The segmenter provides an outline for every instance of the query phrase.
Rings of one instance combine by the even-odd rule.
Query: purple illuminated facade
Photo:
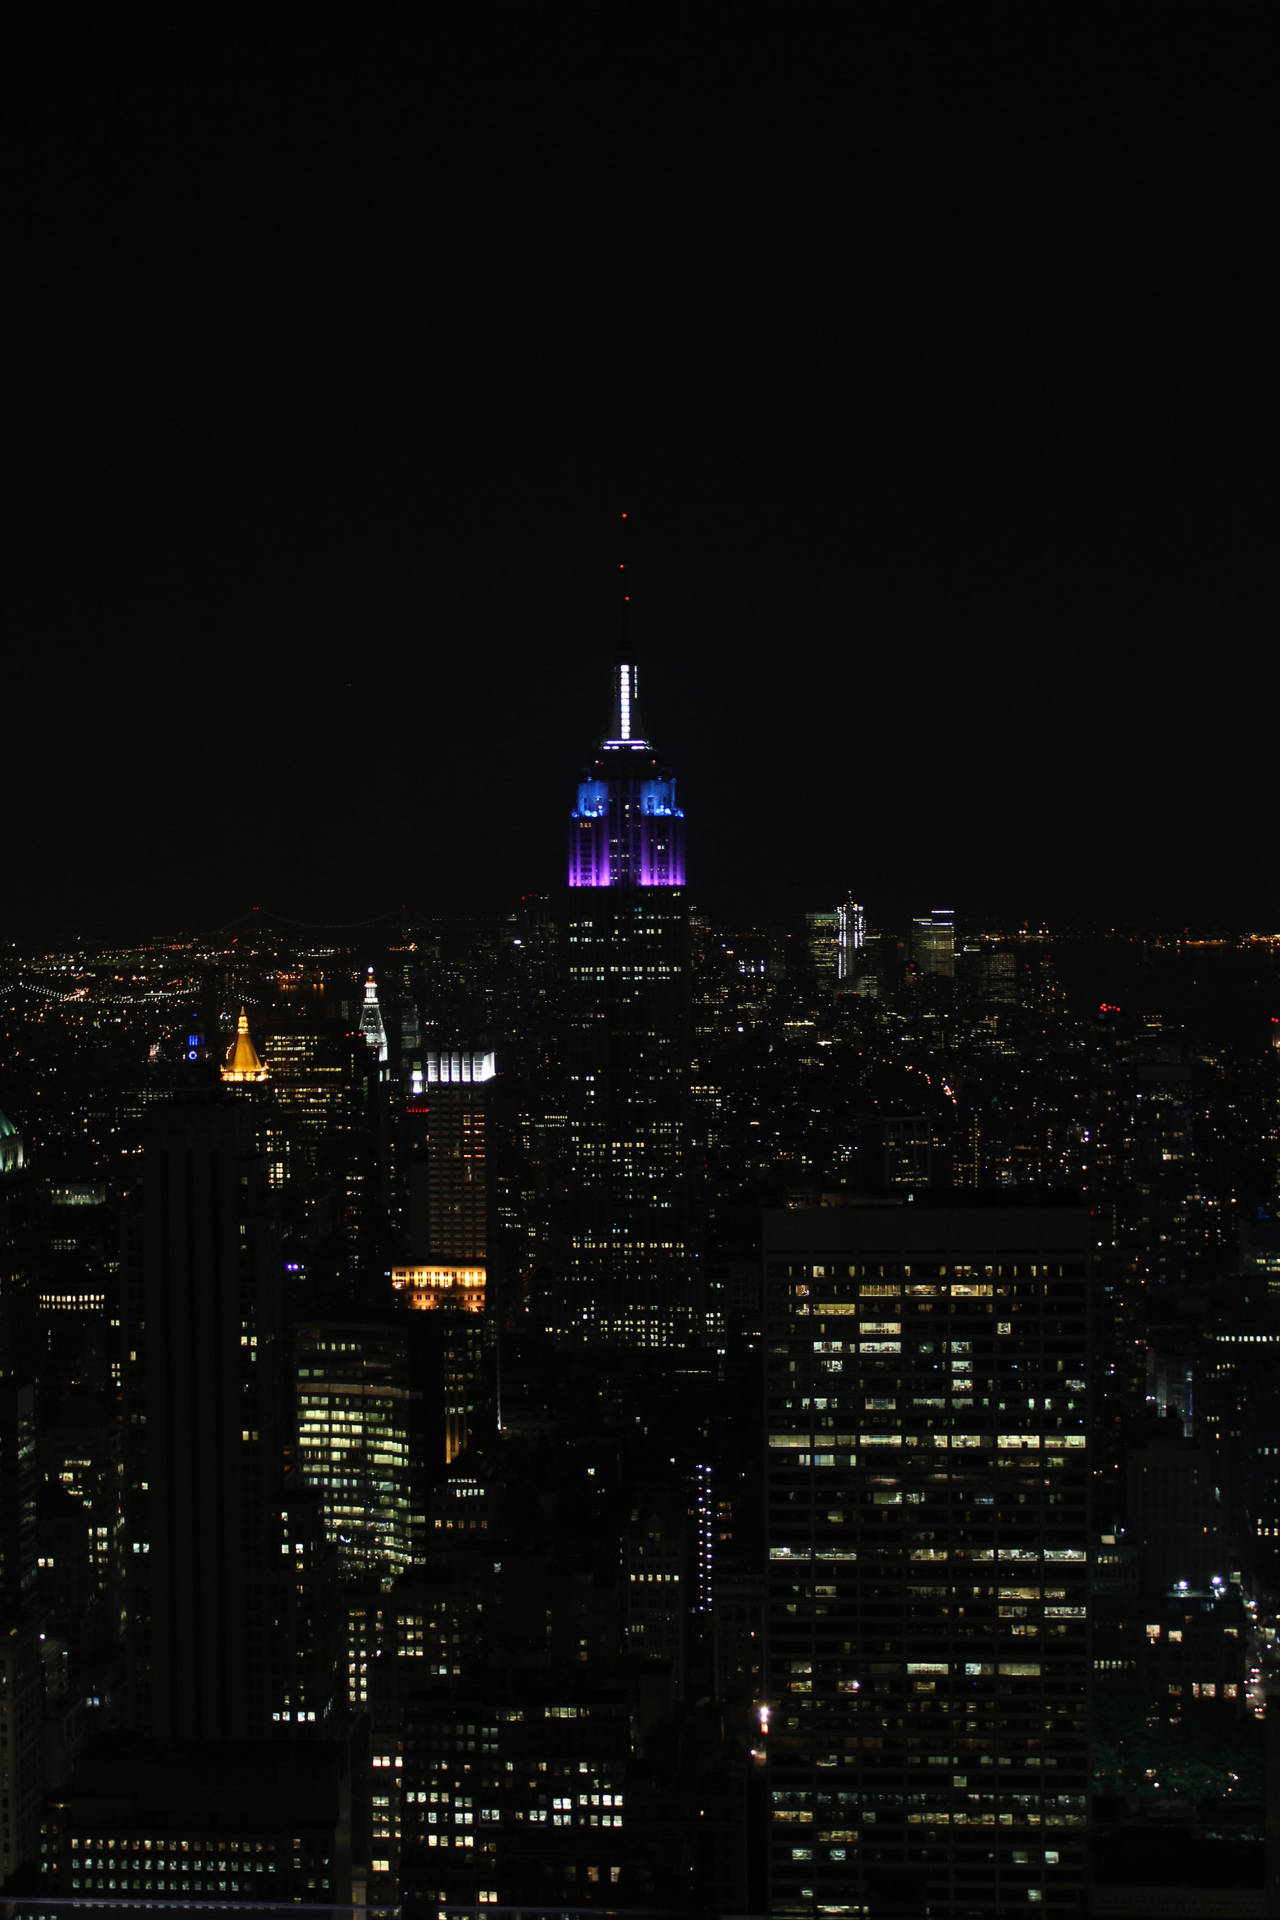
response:
[[[640,734],[636,698],[636,668],[630,664],[617,667],[612,735],[603,741],[592,764],[583,772],[570,829],[568,880],[569,887],[683,887],[685,883],[684,816],[676,801],[676,778]]]

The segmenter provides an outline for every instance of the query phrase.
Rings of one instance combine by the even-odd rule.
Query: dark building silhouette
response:
[[[197,1088],[152,1110],[133,1257],[128,1271],[126,1401],[129,1414],[130,1618],[138,1728],[164,1741],[258,1738],[285,1727],[324,1727],[333,1714],[334,1665],[318,1617],[311,1617],[325,1551],[319,1504],[293,1471],[292,1392],[287,1358],[282,1268],[272,1223],[264,1159],[250,1150],[249,1115],[218,1088]]]
[[[37,1466],[33,1332],[33,1296],[29,1229],[31,1191],[22,1133],[0,1113],[0,1886],[34,1859],[38,1840],[41,1789],[42,1687],[36,1592],[37,1568]]]

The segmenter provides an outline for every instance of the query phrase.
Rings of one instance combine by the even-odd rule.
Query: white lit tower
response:
[[[372,968],[370,967],[365,985],[365,996],[360,1017],[358,1031],[364,1038],[371,1050],[375,1051],[380,1065],[385,1065],[388,1059],[388,1042],[377,992],[377,987]]]
[[[836,974],[839,982],[852,981],[857,974],[862,962],[866,939],[866,914],[864,906],[850,898],[835,909],[837,952]]]
[[[563,1045],[569,1164],[558,1282],[547,1302],[548,1328],[563,1340],[635,1350],[663,1349],[703,1340],[711,1330],[702,1300],[689,1219],[690,968],[688,911],[685,894],[684,825],[673,771],[645,738],[639,716],[635,665],[617,666],[611,728],[582,773],[570,825],[568,906],[565,933],[566,1024]]]

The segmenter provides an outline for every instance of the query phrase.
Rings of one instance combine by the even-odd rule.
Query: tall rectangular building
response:
[[[37,1587],[38,1541],[37,1537],[38,1479],[30,1212],[32,1192],[21,1132],[0,1112],[0,1886],[34,1858],[38,1842],[42,1781],[42,1735],[41,1626]]]
[[[125,1402],[128,1415],[130,1644],[135,1662],[135,1724],[161,1741],[259,1738],[292,1723],[324,1727],[334,1710],[332,1666],[305,1616],[322,1555],[319,1510],[288,1468],[294,1437],[283,1323],[283,1273],[269,1210],[265,1162],[252,1152],[247,1117],[220,1088],[197,1088],[153,1108],[132,1257],[127,1263]]]
[[[427,1052],[421,1064],[413,1066],[407,1116],[412,1128],[409,1191],[409,1254],[411,1263],[485,1269],[488,1256],[491,1187],[487,1112],[497,1070],[494,1052],[459,1049]]]
[[[857,976],[866,942],[866,912],[862,904],[849,898],[836,908],[837,944],[837,979],[842,982],[852,982]]]
[[[326,1533],[336,1550],[339,1568],[347,1578],[376,1574],[390,1581],[411,1565],[423,1522],[416,1410],[410,1363],[410,1331],[402,1326],[307,1319],[295,1331],[299,1461],[307,1483],[320,1495]]]
[[[692,1242],[688,1166],[691,1066],[690,929],[684,891],[684,816],[676,800],[676,778],[642,734],[636,697],[636,669],[618,667],[612,731],[583,772],[571,821],[565,947],[566,1020],[562,1039],[569,1162],[560,1267],[545,1317],[550,1331],[564,1341],[632,1350],[668,1349],[707,1338],[709,1329]]]
[[[953,980],[955,972],[955,919],[953,909],[936,907],[931,915],[915,918],[912,929],[912,958],[923,974]]]
[[[1014,1202],[998,1205],[874,1203],[772,1212],[765,1216],[768,1491],[768,1683],[771,1913],[995,1917],[1027,1911],[1078,1913],[1082,1896],[1089,1780],[1087,1297],[1088,1215],[1082,1207]]]

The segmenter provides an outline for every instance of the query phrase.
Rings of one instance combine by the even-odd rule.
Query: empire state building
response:
[[[689,920],[685,892],[684,815],[678,803],[675,773],[642,734],[635,665],[620,665],[617,670],[611,728],[580,777],[570,824],[566,930],[566,1021],[563,1047],[569,1163],[558,1280],[548,1304],[550,1328],[562,1341],[636,1350],[670,1348],[705,1339],[709,1331],[690,1228],[689,1123],[691,1020]]]

